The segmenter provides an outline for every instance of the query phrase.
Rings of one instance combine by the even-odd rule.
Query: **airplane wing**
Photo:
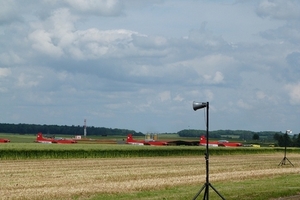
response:
[[[168,145],[177,146],[183,145],[188,146],[199,146],[199,141],[188,141],[179,140],[175,141],[170,141],[169,140]]]

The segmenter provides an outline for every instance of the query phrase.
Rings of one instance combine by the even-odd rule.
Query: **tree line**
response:
[[[50,135],[83,135],[84,131],[84,127],[82,126],[77,126],[71,125],[73,126],[61,125],[48,125],[26,124],[16,124],[0,123],[0,133],[5,133],[26,134],[36,134],[39,132]],[[87,135],[99,136],[126,135],[130,133],[138,136],[142,136],[143,134],[144,133],[134,131],[134,130],[121,129],[113,128],[115,129],[110,128],[88,126],[86,127],[87,133]]]
[[[277,134],[282,134],[282,132],[276,132],[268,131],[256,132],[245,130],[217,130],[213,131],[209,131],[209,134],[210,138],[219,139],[230,139],[235,138],[239,140],[245,140],[243,141],[249,140],[253,140],[253,136],[256,134],[261,138],[265,138],[263,139],[268,141],[273,140],[274,140],[274,135]],[[206,134],[206,130],[200,130],[186,129],[178,132],[179,136],[184,137],[199,137]]]
[[[289,147],[300,147],[300,134],[291,136],[287,134],[275,134],[274,137],[274,139],[278,141],[278,146],[282,147],[286,146]]]
[[[268,131],[256,132],[244,130],[217,130],[215,131],[209,131],[209,137],[215,139],[233,139],[233,138],[237,140],[247,141],[268,142],[276,142],[276,145],[280,147],[285,147],[283,146],[292,147],[300,147],[300,134],[289,135],[281,132],[272,131]],[[202,135],[206,135],[206,130],[196,130],[186,129],[178,132],[179,137],[199,137]]]
[[[244,130],[216,130],[214,131],[209,131],[210,138],[219,139],[235,139],[245,141],[258,140],[256,141],[272,142],[276,141],[277,145],[282,147],[286,145],[288,147],[300,147],[300,134],[291,136],[281,132],[269,131],[256,132]],[[84,131],[84,126],[78,126],[57,125],[53,125],[21,124],[23,123],[18,124],[0,123],[0,133],[28,134],[36,134],[39,132],[50,135],[83,135]],[[101,127],[87,126],[87,135],[98,136],[113,136],[115,135],[124,136],[130,133],[139,136],[144,136],[144,134],[133,130]],[[181,137],[199,137],[206,134],[206,130],[202,130],[185,129],[176,133]]]

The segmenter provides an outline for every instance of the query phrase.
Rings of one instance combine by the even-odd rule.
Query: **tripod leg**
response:
[[[209,185],[218,195],[222,200],[226,200],[225,199],[213,186],[209,183]]]
[[[287,157],[286,160],[288,160],[289,163],[293,166],[294,166]]]
[[[204,194],[203,199],[204,200],[209,200],[209,188],[207,183],[206,186]]]
[[[286,160],[293,166],[294,166],[291,162],[287,157],[284,157],[281,162],[280,162],[278,166],[280,166],[281,164],[281,166],[286,164]]]
[[[278,166],[282,165],[280,166],[285,165],[285,163],[286,157],[284,157],[280,163],[279,162]]]
[[[199,191],[194,197],[193,200],[196,200],[197,198],[201,193],[203,189],[207,187],[207,186],[206,182]],[[206,191],[206,190],[205,189],[205,191]]]

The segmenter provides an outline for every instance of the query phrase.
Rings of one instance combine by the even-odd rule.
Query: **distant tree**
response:
[[[255,140],[259,140],[259,136],[256,132],[255,135],[254,133],[252,139]]]
[[[284,134],[284,141],[286,142],[285,145],[289,147],[293,146],[292,145],[292,141],[289,135],[288,134]]]
[[[295,148],[296,147],[300,147],[300,132],[297,137],[297,135],[294,135],[293,139],[294,143]]]
[[[279,141],[280,138],[282,134],[280,134],[276,133],[277,134],[274,134],[273,138],[275,139],[273,140]]]
[[[278,139],[278,144],[280,147],[284,147],[285,146],[289,147],[293,146],[293,143],[289,135],[287,134],[283,134],[279,136]]]
[[[189,130],[185,129],[183,130],[182,130],[176,133],[181,137],[200,137],[201,135],[205,135],[206,133],[206,131],[205,130],[201,130],[187,129]]]

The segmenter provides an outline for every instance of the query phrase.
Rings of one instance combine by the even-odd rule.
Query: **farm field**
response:
[[[108,158],[48,159],[0,160],[1,167],[0,172],[1,179],[0,184],[1,199],[116,199],[128,200],[133,199],[143,199],[147,200],[162,199],[192,199],[205,182],[205,161],[204,156],[142,157]],[[210,182],[227,200],[256,200],[275,199],[284,196],[291,196],[300,193],[299,179],[300,171],[300,153],[288,153],[287,156],[294,166],[288,165],[278,166],[283,157],[283,152],[268,153],[225,155],[210,155]],[[220,199],[210,188],[210,199]],[[203,198],[201,193],[199,199]]]

